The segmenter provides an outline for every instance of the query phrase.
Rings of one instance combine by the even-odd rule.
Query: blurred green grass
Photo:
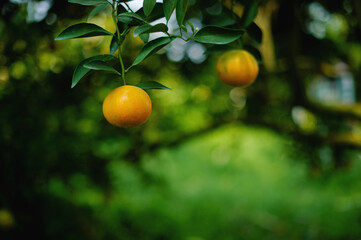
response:
[[[73,203],[78,207],[90,210],[92,218],[98,223],[94,227],[97,239],[107,238],[132,239],[330,239],[348,236],[352,238],[361,234],[358,224],[361,202],[361,195],[358,190],[361,184],[360,172],[361,168],[360,155],[354,162],[353,169],[337,172],[326,181],[323,177],[311,177],[306,165],[296,151],[292,141],[268,130],[256,128],[251,128],[236,124],[231,124],[188,141],[176,147],[159,149],[154,152],[143,155],[139,167],[123,161],[110,161],[107,166],[112,188],[105,191],[96,187],[86,175],[74,175],[67,183],[55,178],[50,181],[48,187],[49,193],[59,198]]]

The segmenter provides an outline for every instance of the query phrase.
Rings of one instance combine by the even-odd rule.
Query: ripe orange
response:
[[[142,89],[134,86],[126,85],[117,88],[111,91],[106,97],[103,103],[103,112],[104,116],[109,123],[116,126],[121,127],[132,127],[137,126],[143,124],[147,120],[150,115],[152,107],[150,96]]]
[[[216,66],[216,72],[217,76],[220,80],[226,84],[233,86],[240,86],[244,87],[249,85],[254,82],[258,74],[259,69],[258,64],[255,58],[251,54],[244,50],[231,50],[224,53],[218,58]]]

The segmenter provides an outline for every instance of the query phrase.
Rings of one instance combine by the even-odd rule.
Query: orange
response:
[[[149,117],[151,113],[152,107],[150,96],[142,89],[134,86],[126,85],[117,88],[111,91],[106,97],[103,103],[103,112],[104,116],[109,123],[118,127],[132,127],[140,125],[144,123]]]
[[[249,85],[253,83],[256,78],[258,74],[259,69],[258,64],[255,58],[251,54],[244,50],[231,50],[224,53],[218,58],[216,66],[216,72],[217,76],[220,80],[226,84],[233,86],[240,86],[244,87]]]

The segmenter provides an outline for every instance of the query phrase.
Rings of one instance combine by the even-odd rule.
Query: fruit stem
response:
[[[122,69],[121,76],[123,80],[124,85],[126,85],[125,76],[125,69],[123,61],[120,53],[120,48],[118,51],[118,56]]]
[[[116,18],[117,14],[117,3],[115,0],[113,6],[113,11],[112,16],[116,29],[117,34],[118,46],[118,55],[119,61],[121,65],[122,70],[121,75],[122,81],[123,79],[123,84],[126,85],[125,74],[125,70],[123,61],[121,55],[121,35],[119,29],[117,22],[118,24],[118,22]]]

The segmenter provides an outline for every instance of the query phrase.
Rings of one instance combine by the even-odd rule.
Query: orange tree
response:
[[[237,112],[238,120],[248,124],[259,124],[293,136],[312,149],[323,150],[304,160],[317,161],[326,170],[331,169],[333,162],[332,153],[340,157],[341,150],[360,145],[355,122],[360,122],[360,111],[352,106],[341,108],[313,104],[306,101],[304,91],[307,78],[319,70],[319,63],[337,57],[348,63],[357,79],[361,77],[360,45],[361,15],[360,0],[327,1],[323,0],[288,1],[284,0],[267,0],[260,3],[259,14],[266,8],[275,14],[272,22],[266,12],[263,33],[263,43],[270,43],[270,33],[273,34],[277,60],[272,62],[272,43],[262,50],[264,63],[261,67],[260,78],[247,91],[247,103],[243,90],[238,88],[230,90],[230,98],[221,110],[214,110],[220,96],[228,99],[223,87],[210,84],[209,80],[214,73],[208,69],[202,71],[202,65],[196,65],[185,62],[177,65],[188,80],[193,73],[200,81],[180,82],[197,88],[192,94],[204,93],[202,109],[213,120],[186,131],[175,124],[171,116],[182,103],[187,109],[178,109],[178,117],[195,105],[192,99],[171,107],[168,103],[167,115],[158,126],[162,135],[151,142],[140,133],[156,128],[156,119],[142,128],[124,130],[101,124],[95,118],[97,100],[91,101],[85,96],[92,94],[100,81],[95,78],[88,82],[82,81],[78,89],[71,91],[68,85],[74,67],[70,57],[82,55],[78,48],[70,54],[68,46],[62,54],[54,52],[52,21],[26,24],[24,10],[13,6],[15,1],[3,6],[6,1],[1,1],[0,36],[0,103],[1,109],[0,126],[0,147],[1,151],[0,172],[0,207],[7,209],[15,216],[16,236],[2,239],[21,239],[25,234],[37,236],[41,239],[90,239],[119,239],[119,232],[129,231],[129,239],[135,239],[149,229],[157,229],[158,219],[150,214],[142,224],[142,211],[135,218],[131,211],[109,208],[109,221],[99,219],[99,208],[84,203],[83,208],[76,204],[83,199],[77,199],[82,189],[86,190],[89,181],[91,190],[102,189],[107,209],[108,199],[116,194],[115,186],[108,176],[113,163],[123,159],[135,162],[142,160],[140,156],[159,147],[170,146],[223,124],[223,117]],[[353,197],[357,191],[350,188],[353,184],[357,189],[357,173],[345,181],[339,181],[344,191],[350,193],[349,202],[341,190],[336,192],[340,198],[326,205],[320,202],[321,212],[306,205],[306,214],[294,215],[295,205],[286,198],[290,206],[276,205],[289,211],[287,216],[278,215],[283,220],[279,228],[256,221],[259,217],[259,208],[250,222],[243,218],[243,211],[233,217],[224,215],[229,221],[219,224],[223,219],[213,215],[210,219],[216,219],[213,225],[203,224],[204,228],[212,231],[211,237],[204,239],[224,239],[229,236],[218,236],[228,230],[240,239],[290,239],[282,234],[283,230],[294,233],[294,238],[335,239],[358,239],[360,235],[357,223],[360,218],[357,201]],[[235,4],[234,9],[241,17],[230,12],[232,8],[231,2],[223,1],[226,6],[221,13],[210,7],[221,2],[211,1],[191,1],[184,18],[188,20],[200,10],[204,25],[242,29],[247,32],[234,42],[220,45],[205,43],[208,52],[226,51],[232,48],[244,48],[258,56],[246,42],[248,33],[255,44],[260,40],[260,32],[254,24],[244,27],[245,16]],[[54,5],[49,15],[55,14],[62,19],[83,18],[91,7],[71,6],[65,1],[53,1]],[[169,218],[163,218],[164,228],[170,232],[154,235],[154,239],[175,239],[174,232],[184,239],[193,236]],[[318,27],[331,19],[337,20],[339,32],[322,38]],[[336,206],[340,201],[345,204],[335,210],[340,213],[353,214],[355,220],[342,221],[339,217],[321,214],[331,212],[329,206]],[[318,18],[308,16],[309,9],[320,11],[320,5],[334,17]],[[337,124],[343,125],[346,133],[353,126],[355,135],[333,136]],[[43,66],[43,61],[52,60],[54,55],[64,60],[62,71],[52,64]],[[118,57],[108,56],[114,60],[101,60],[121,73],[122,69]],[[304,109],[318,118],[317,125],[303,125],[302,118],[309,118]],[[155,70],[151,62],[149,69],[161,72],[155,75],[137,65],[129,74],[139,70],[155,77],[163,73],[159,70],[163,64]],[[163,180],[156,174],[143,176],[146,181],[162,185]],[[159,2],[147,18],[141,9],[137,14],[151,22],[156,9],[164,11]],[[68,187],[75,200],[62,197],[63,186]],[[12,222],[7,211],[2,211],[3,226]],[[313,213],[319,217],[319,221],[306,218],[300,222],[300,217]],[[300,130],[292,121],[291,113],[299,118]],[[124,171],[124,186],[133,175]],[[249,13],[251,20],[253,11],[250,4],[243,13]],[[270,202],[258,202],[266,207],[277,200],[271,197]],[[105,234],[96,238],[92,227]],[[214,183],[220,182],[219,175],[213,175]],[[96,71],[85,67],[81,71],[88,73]],[[335,230],[342,231],[343,236],[335,237]],[[123,61],[126,69],[133,64],[129,61]],[[180,136],[179,140],[169,136],[175,132]],[[321,226],[329,221],[330,231]],[[191,225],[197,227],[200,221],[192,220]],[[120,197],[127,195],[130,188],[126,188]],[[72,184],[72,179],[80,184],[79,188]],[[92,198],[92,191],[85,191],[86,195]],[[112,50],[119,48],[113,40]],[[217,156],[224,152],[221,144]],[[107,3],[102,6],[110,10],[111,5]],[[317,182],[316,193],[323,182]],[[171,76],[177,80],[179,71]],[[210,192],[216,191],[210,182]],[[185,22],[185,26],[192,33],[191,27]],[[206,202],[212,201],[206,193]],[[204,173],[208,169],[196,168]],[[50,193],[48,186],[48,182],[53,188]],[[201,202],[192,209],[198,210]],[[170,206],[168,200],[162,207]],[[361,91],[359,80],[356,88]],[[207,70],[207,76],[199,78]],[[326,198],[330,196],[322,192],[322,196]],[[183,29],[183,38],[188,39]],[[124,50],[121,57],[126,60]],[[244,139],[233,139],[237,141],[248,141]],[[117,224],[121,218],[122,227]],[[124,209],[129,209],[129,205],[125,204]],[[217,14],[207,14],[215,10]],[[148,75],[142,79],[152,79]],[[209,88],[213,88],[209,98]],[[246,237],[254,232],[254,237]],[[261,199],[268,201],[262,194]],[[271,155],[276,159],[280,155]],[[127,83],[131,79],[128,74]]]
[[[93,23],[81,23],[70,26],[57,36],[55,40],[60,40],[98,36],[110,36],[109,54],[93,56],[82,61],[75,67],[71,86],[73,87],[91,71],[109,71],[118,75],[121,80],[119,85],[127,85],[126,78],[126,73],[145,59],[178,38],[187,41],[193,40],[207,45],[210,50],[217,49],[217,45],[228,46],[222,50],[236,48],[243,48],[242,39],[244,33],[248,31],[250,36],[258,42],[262,40],[262,33],[260,29],[253,21],[257,14],[257,4],[255,0],[248,0],[244,2],[245,7],[240,18],[234,10],[235,1],[230,2],[229,9],[225,9],[223,20],[212,25],[204,25],[201,29],[195,28],[191,22],[186,20],[188,0],[166,0],[162,3],[156,3],[156,0],[144,0],[142,8],[135,12],[128,6],[127,1],[117,0],[110,1],[106,0],[68,0],[72,3],[95,7],[90,13],[88,19],[109,7],[110,8],[116,31],[112,33]],[[103,105],[103,111],[106,118],[111,124],[120,127],[127,127],[140,125],[146,121],[150,114],[151,108],[146,106],[151,104],[147,97],[141,102],[132,92],[125,96],[125,91],[114,91],[106,99],[114,99],[105,101]],[[241,52],[241,57],[232,50],[227,55],[227,62],[223,64],[224,54],[217,66],[217,72],[220,79],[227,84],[234,86],[247,86],[254,81],[258,73],[258,65],[254,57],[245,51]],[[131,65],[125,67],[122,57],[122,45],[126,36],[131,33],[131,29],[143,40],[145,44]],[[154,81],[140,83],[135,86],[144,89],[169,89],[165,86]],[[178,31],[172,33],[168,27],[169,19],[175,10]],[[149,41],[149,33],[162,32],[166,35]],[[151,24],[156,20],[165,17],[166,23]],[[255,55],[261,56],[255,48],[251,48]],[[218,2],[216,1],[209,1],[207,6]],[[140,95],[148,95],[143,91],[139,91]],[[122,104],[110,104],[117,102]]]

